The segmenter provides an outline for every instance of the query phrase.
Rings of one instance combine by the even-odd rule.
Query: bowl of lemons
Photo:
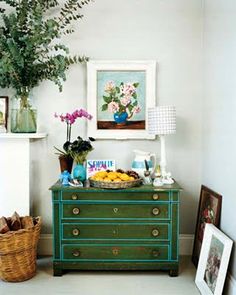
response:
[[[127,188],[137,186],[141,184],[142,180],[136,172],[131,170],[125,171],[119,169],[115,171],[106,170],[108,171],[99,171],[89,178],[90,184],[91,186],[96,187],[103,188],[116,189]]]

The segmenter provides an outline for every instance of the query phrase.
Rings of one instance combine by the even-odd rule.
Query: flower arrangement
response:
[[[84,161],[89,151],[91,151],[93,148],[90,142],[95,140],[91,137],[90,136],[89,140],[84,140],[80,137],[78,137],[76,141],[71,142],[71,130],[72,126],[76,121],[78,118],[82,118],[83,117],[89,120],[93,119],[92,118],[92,114],[91,116],[86,110],[82,109],[78,110],[76,110],[70,114],[70,113],[63,114],[59,115],[56,112],[54,115],[55,118],[59,118],[61,122],[66,123],[67,130],[65,143],[63,145],[63,150],[56,148],[58,147],[53,147],[57,150],[56,154],[60,156],[71,156],[76,162],[77,163],[81,163],[82,159]]]
[[[63,147],[70,155],[74,160],[76,163],[77,164],[83,164],[85,161],[89,152],[93,150],[93,148],[91,142],[96,140],[90,136],[88,140],[83,140],[79,135],[76,140],[71,143],[72,142],[66,142]]]
[[[127,111],[128,115],[128,119],[129,119],[135,114],[140,112],[141,108],[138,104],[137,89],[139,85],[139,83],[131,82],[133,83],[129,82],[126,83],[122,82],[117,86],[114,81],[109,81],[105,84],[104,91],[103,99],[105,103],[105,104],[102,105],[102,111],[109,111],[110,113],[117,114],[121,114]]]

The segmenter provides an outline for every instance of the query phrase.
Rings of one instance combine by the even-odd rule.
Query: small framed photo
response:
[[[91,159],[86,161],[86,173],[87,179],[96,173],[96,172],[110,170],[114,171],[116,168],[116,164],[115,160],[110,159],[106,159],[96,160]]]
[[[202,295],[221,295],[222,293],[226,275],[233,241],[230,239],[212,224],[206,224],[205,232],[198,266],[196,275],[195,282]]]
[[[156,136],[148,134],[147,117],[147,111],[149,107],[155,106],[156,88],[156,61],[91,61],[87,63],[88,87],[88,96],[87,100],[88,106],[88,112],[93,115],[93,120],[88,122],[88,134],[94,138],[109,139],[154,139]]]
[[[210,223],[218,227],[219,226],[220,216],[221,210],[222,196],[210,189],[205,186],[202,185],[201,188],[199,205],[198,210],[196,226],[194,244],[193,249],[192,260],[193,264],[197,267],[203,240],[204,232],[206,224]]]
[[[0,133],[3,133],[7,132],[7,128],[8,114],[8,97],[6,96],[0,96]]]

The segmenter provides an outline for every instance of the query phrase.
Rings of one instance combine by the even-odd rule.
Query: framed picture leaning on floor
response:
[[[221,209],[222,200],[222,196],[219,194],[210,189],[203,185],[202,184],[201,189],[198,210],[196,226],[194,242],[192,257],[192,261],[196,267],[197,267],[201,249],[204,234],[205,226],[209,223],[214,225],[217,227],[219,226]]]
[[[206,224],[204,237],[200,256],[196,275],[195,282],[201,294],[206,295],[221,295],[222,293],[226,275],[233,242],[223,233],[212,224]]]

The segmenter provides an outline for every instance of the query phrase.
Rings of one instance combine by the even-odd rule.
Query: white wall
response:
[[[204,35],[204,40],[205,54],[204,59],[205,87],[204,86],[203,118],[203,183],[223,195],[222,206],[221,229],[235,241],[236,239],[236,220],[235,216],[236,200],[235,184],[236,160],[236,88],[236,29],[236,4],[235,0],[205,0]],[[231,258],[231,270],[236,278],[235,250]]]
[[[177,106],[177,134],[167,138],[167,152],[168,168],[184,189],[181,200],[181,233],[194,233],[196,211],[199,195],[201,176],[201,109],[202,85],[201,81],[202,73],[202,49],[201,40],[202,28],[201,1],[197,0],[118,0],[97,0],[84,10],[85,18],[79,23],[77,33],[66,38],[65,42],[70,46],[71,52],[85,54],[94,59],[150,59],[158,61],[157,90],[157,102],[162,105],[169,104]],[[51,211],[51,197],[48,189],[57,179],[59,175],[59,168],[58,159],[54,154],[53,145],[60,147],[65,140],[66,133],[65,126],[53,118],[54,111],[61,112],[72,111],[76,108],[86,107],[86,68],[76,64],[68,71],[68,79],[61,94],[51,82],[42,83],[33,93],[37,100],[39,119],[39,131],[45,131],[49,134],[47,140],[32,142],[32,178],[33,214],[43,216],[43,233],[50,233],[52,216]],[[115,158],[120,168],[129,168],[133,158],[132,149],[137,148],[155,152],[160,155],[159,141],[120,141],[102,140],[95,142],[95,150],[91,153],[90,158]],[[85,124],[81,121],[73,130],[74,136],[79,135],[86,136]],[[1,90],[2,95],[6,90]]]

